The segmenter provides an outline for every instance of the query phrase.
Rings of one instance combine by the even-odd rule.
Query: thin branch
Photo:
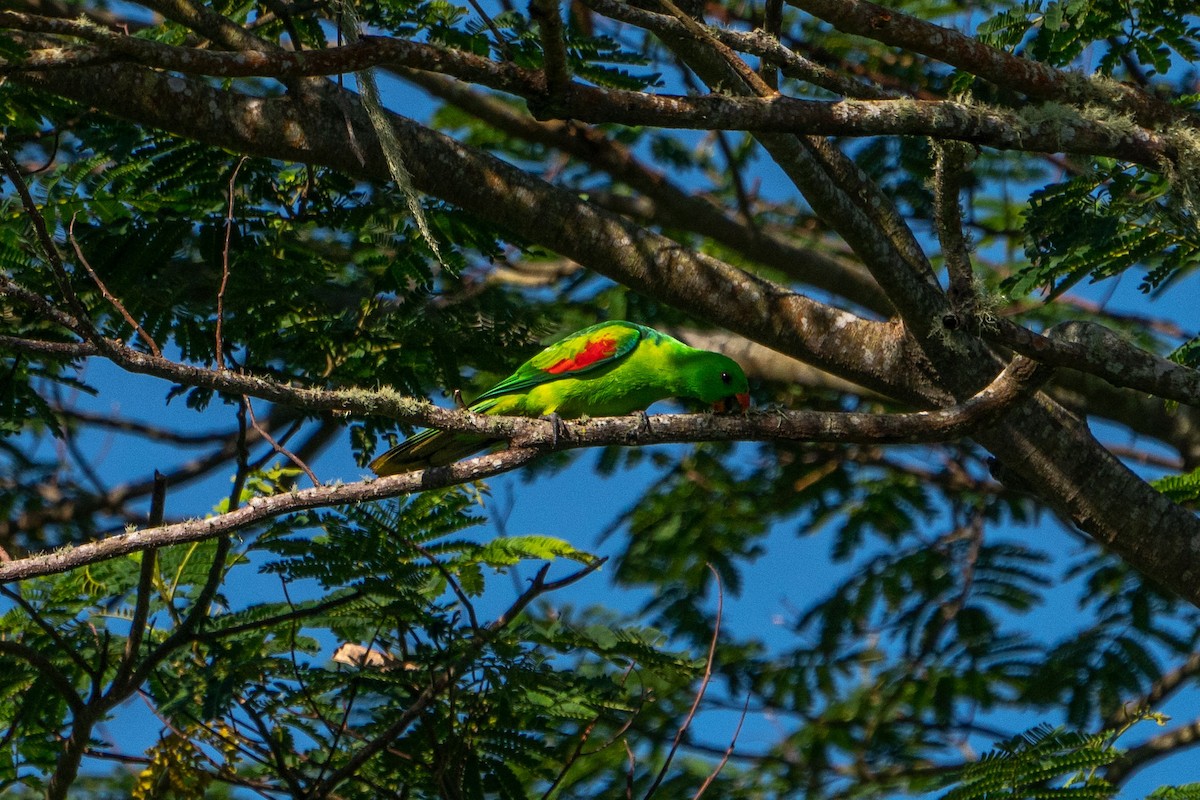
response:
[[[746,699],[737,725],[729,743],[719,762],[693,796],[692,800],[699,800],[718,776],[729,760],[733,753],[748,712],[751,696],[750,692],[747,692]]]
[[[474,606],[471,602],[455,577],[435,555],[416,541],[410,539],[405,542],[428,560],[430,564],[442,577],[450,587],[467,613],[472,632],[477,635],[482,632]]]
[[[73,316],[72,323],[68,326],[83,338],[98,344],[102,339],[90,323],[87,310],[71,286],[71,282],[56,246],[47,228],[45,221],[24,180],[19,168],[6,149],[0,146],[0,169],[9,179],[21,199],[25,212],[33,227],[44,258]],[[4,277],[4,284],[11,284],[8,279]]]
[[[215,358],[218,371],[225,369],[223,332],[224,318],[224,299],[230,275],[230,248],[234,219],[234,208],[237,176],[247,157],[243,156],[238,161],[231,173],[228,183],[228,197],[227,210],[224,227],[224,238],[222,252],[222,273],[216,300],[215,347]]]
[[[650,800],[667,775],[669,768],[685,734],[693,721],[705,694],[711,679],[722,621],[724,596],[722,583],[718,571],[710,564],[705,564],[714,577],[717,593],[717,605],[712,635],[705,662],[704,671],[700,684],[695,693],[692,704],[676,732],[672,744],[656,777],[642,799]]]
[[[299,778],[289,763],[288,754],[283,749],[283,737],[275,735],[252,704],[249,699],[245,699],[240,703],[240,707],[250,719],[267,749],[273,762],[274,771],[282,778],[292,798],[303,798],[308,796],[304,790]]]
[[[312,482],[315,487],[322,484],[310,467],[293,452],[271,436],[265,429],[260,426],[255,415],[249,398],[243,395],[243,402],[253,428],[257,432],[272,446],[275,451],[281,454],[303,471]]]
[[[640,712],[640,708],[631,713],[625,721],[606,742],[586,753],[583,749],[595,728],[603,718],[603,714],[599,714],[584,728],[573,750],[564,761],[555,778],[546,789],[540,800],[550,800],[558,786],[563,782],[573,766],[581,756],[589,756],[603,751],[623,738]],[[622,676],[620,683],[621,688],[625,686],[628,678],[636,666],[636,662],[631,661]],[[645,693],[643,692],[643,705],[645,701]]]
[[[130,632],[126,642],[122,658],[111,684],[112,688],[123,687],[133,670],[147,626],[149,605],[157,563],[156,559],[157,549],[142,550],[139,579],[135,592],[135,603],[134,610],[130,623]],[[160,527],[163,523],[167,482],[165,477],[155,469],[154,476],[154,485],[148,522],[150,528]]]
[[[158,528],[112,536],[97,542],[90,542],[54,552],[36,555],[0,566],[0,583],[57,573],[152,547],[199,541],[227,534],[279,516],[297,511],[380,500],[420,491],[474,481],[514,469],[532,461],[541,454],[534,448],[521,448],[465,461],[448,467],[365,482],[323,487],[268,497],[255,497],[238,510],[207,519],[178,523]]]
[[[89,263],[75,237],[74,230],[76,215],[72,215],[68,228],[68,238],[80,264],[92,279],[105,299],[118,311],[125,320],[137,333],[150,349],[151,353],[157,357],[161,357],[162,353],[155,341],[143,328],[130,313],[121,301],[113,295]]]
[[[514,56],[510,45],[506,38],[496,25],[494,21],[477,0],[468,0],[468,2],[476,13],[480,16],[489,30],[495,38],[495,44],[507,60],[513,60]]]
[[[189,434],[155,426],[139,420],[98,413],[62,405],[53,408],[56,416],[92,426],[143,437],[158,442],[165,442],[182,446],[205,446],[227,440],[231,435],[229,431]],[[63,353],[74,349],[76,344],[62,344]],[[4,345],[8,337],[0,337],[0,346]],[[53,345],[58,343],[43,343]]]
[[[738,162],[733,147],[728,140],[725,132],[716,130],[713,134],[724,159],[727,173],[735,193],[738,208],[746,226],[752,229],[757,227],[755,222],[750,195],[746,188],[741,166]]]
[[[78,495],[67,497],[56,503],[25,511],[13,519],[0,519],[0,538],[11,535],[13,530],[29,530],[50,524],[66,522],[99,512],[107,513],[120,516],[128,503],[153,491],[154,482],[151,478],[116,486],[102,494]],[[199,479],[225,464],[236,452],[236,436],[227,437],[222,446],[202,457],[189,461],[167,474],[168,483],[177,487]]]
[[[565,94],[571,81],[560,4],[555,0],[530,0],[529,10],[530,16],[538,25],[538,31],[543,53],[543,70],[550,103],[554,103],[557,98]]]

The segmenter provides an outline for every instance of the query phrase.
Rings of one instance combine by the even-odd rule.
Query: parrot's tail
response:
[[[369,468],[381,477],[406,473],[430,467],[446,466],[486,448],[499,440],[466,433],[441,431],[434,429],[427,429],[410,437],[402,443],[388,450],[370,463]]]

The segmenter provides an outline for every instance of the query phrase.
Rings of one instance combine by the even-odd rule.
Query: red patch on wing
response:
[[[582,350],[572,357],[562,359],[545,369],[545,372],[556,375],[582,369],[604,359],[611,357],[616,352],[617,344],[615,338],[598,338],[588,342]]]

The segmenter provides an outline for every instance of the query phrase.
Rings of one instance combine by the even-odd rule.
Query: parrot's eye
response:
[[[727,372],[722,372],[720,376],[723,383],[728,384],[732,383],[732,376]]]

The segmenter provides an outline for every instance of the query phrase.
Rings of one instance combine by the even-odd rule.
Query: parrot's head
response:
[[[739,407],[744,412],[748,410],[750,405],[748,382],[743,370],[737,362],[721,354],[701,350],[687,371],[687,379],[689,396],[711,405],[715,411],[721,412]]]

